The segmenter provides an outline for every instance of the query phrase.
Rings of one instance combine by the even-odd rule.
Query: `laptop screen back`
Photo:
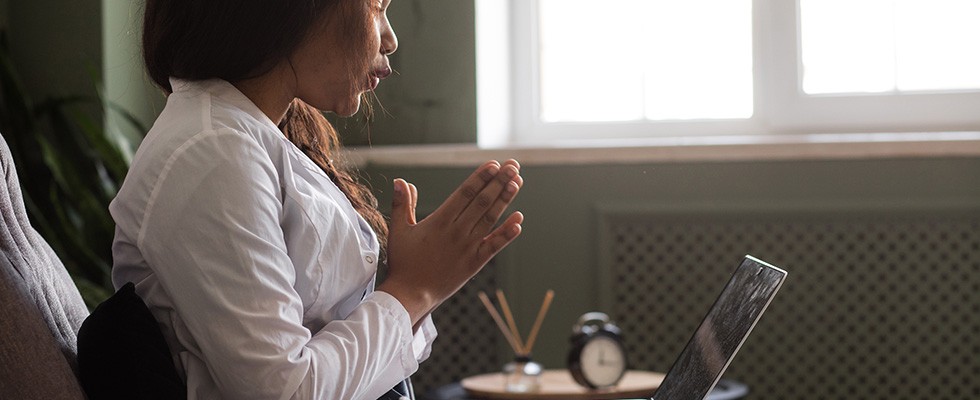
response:
[[[786,272],[750,256],[746,256],[667,375],[654,396],[653,400],[681,400],[704,399],[713,388],[761,316],[786,277]]]

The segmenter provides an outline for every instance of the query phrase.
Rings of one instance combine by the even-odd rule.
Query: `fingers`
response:
[[[488,161],[476,169],[446,200],[440,207],[439,212],[445,214],[449,221],[454,221],[458,218],[460,213],[477,197],[487,184],[493,180],[500,170],[500,164],[496,161]]]
[[[477,251],[477,255],[479,260],[486,262],[509,244],[521,234],[522,230],[523,214],[519,212],[514,212],[495,230],[484,238]]]
[[[494,179],[488,183],[460,215],[457,221],[465,232],[478,235],[478,237],[483,237],[490,231],[510,203],[515,197],[523,181],[519,175],[518,164],[514,160],[509,160],[501,166],[500,171]]]
[[[471,233],[482,237],[490,231],[510,204],[515,198],[523,184],[523,178],[518,174],[504,184],[503,189],[496,198],[492,205],[480,216],[475,219]],[[509,168],[506,162],[503,167],[505,172]],[[474,213],[480,211],[474,208]],[[471,203],[472,208],[476,203]],[[507,174],[501,173],[502,176]]]
[[[398,229],[396,227],[403,224],[408,224],[413,225],[416,223],[415,212],[417,201],[417,190],[414,185],[402,179],[398,178],[393,181],[393,185],[394,191],[392,199],[392,228]]]
[[[409,224],[413,225],[417,223],[416,212],[418,197],[418,192],[417,187],[413,184],[409,183],[410,193],[410,199],[411,199],[409,211]]]

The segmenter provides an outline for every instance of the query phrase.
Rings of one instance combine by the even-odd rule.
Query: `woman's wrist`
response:
[[[417,328],[423,319],[436,307],[437,303],[433,296],[418,288],[402,285],[389,279],[378,286],[376,290],[386,292],[400,302],[408,313],[413,327],[413,331]]]

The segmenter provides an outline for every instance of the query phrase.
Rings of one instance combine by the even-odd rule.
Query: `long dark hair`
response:
[[[289,57],[325,13],[336,12],[348,17],[357,14],[352,11],[354,0],[146,0],[142,40],[144,61],[150,78],[167,93],[172,92],[169,77],[191,80],[200,80],[218,78],[231,82],[259,76],[269,71],[279,62]],[[387,226],[377,207],[377,200],[368,188],[357,180],[351,171],[343,168],[333,161],[341,148],[337,132],[320,111],[297,99],[292,102],[279,126],[288,139],[301,150],[325,172],[347,197],[358,212],[375,229],[383,248],[386,244]],[[347,43],[362,43],[366,36],[366,22],[351,18],[341,18],[338,22],[353,25],[339,30],[352,37],[345,38]]]

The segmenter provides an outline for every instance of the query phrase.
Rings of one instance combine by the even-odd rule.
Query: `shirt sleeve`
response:
[[[375,399],[418,368],[419,354],[407,312],[393,297],[383,293],[371,293],[346,319],[329,322],[320,332],[311,332],[302,325],[304,306],[294,287],[295,273],[287,253],[281,226],[282,196],[277,171],[267,153],[253,139],[232,131],[207,131],[196,136],[171,155],[152,190],[136,244],[173,301],[174,309],[190,336],[177,338],[190,354],[203,361],[223,397],[238,399]]]
[[[431,314],[427,315],[414,336],[413,345],[413,351],[418,362],[421,363],[430,357],[432,344],[437,336],[437,331],[431,316]]]

